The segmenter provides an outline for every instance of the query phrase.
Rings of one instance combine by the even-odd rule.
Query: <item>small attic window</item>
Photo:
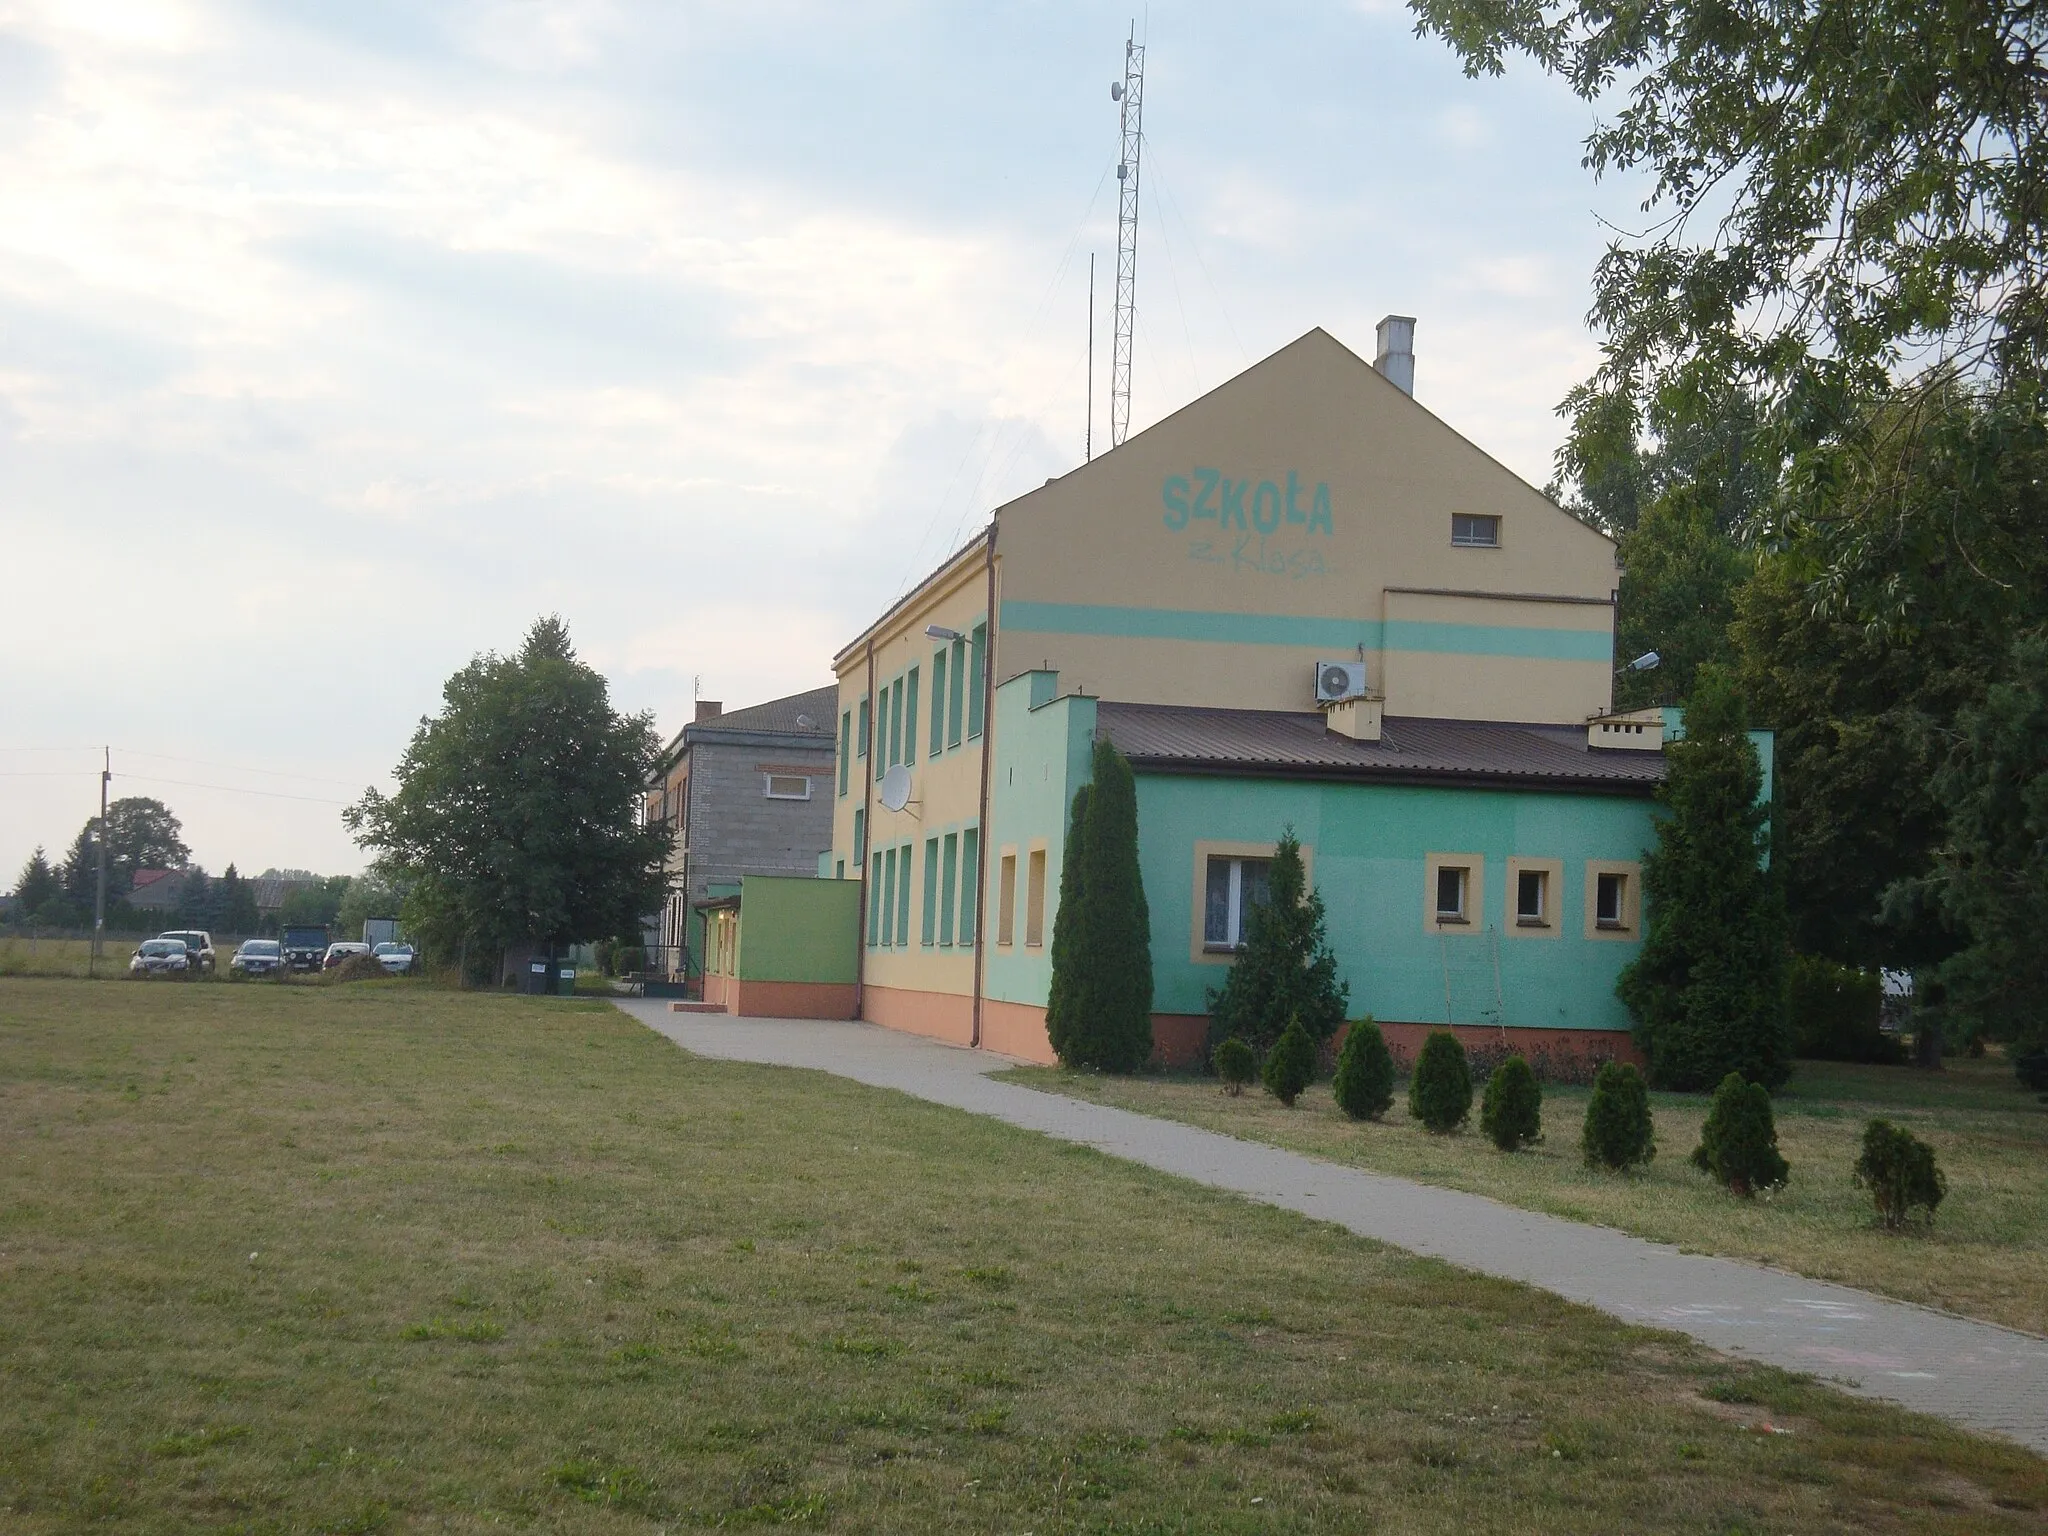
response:
[[[1500,544],[1500,518],[1496,516],[1472,514],[1453,514],[1451,543],[1457,547],[1497,548]]]

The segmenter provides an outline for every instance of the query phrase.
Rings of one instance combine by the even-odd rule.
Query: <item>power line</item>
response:
[[[333,805],[346,805],[352,802],[324,797],[308,796],[236,786],[229,786],[130,773],[117,773],[115,777],[143,783],[177,785],[183,787],[195,787],[233,793]]]
[[[128,756],[217,768],[232,771],[311,782],[331,784],[351,788],[355,787],[355,781],[279,770],[271,770],[207,760],[194,759],[131,749],[123,749]]]

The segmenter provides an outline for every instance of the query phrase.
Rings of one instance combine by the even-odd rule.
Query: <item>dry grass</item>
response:
[[[1334,1104],[1326,1083],[1311,1089],[1292,1112],[1256,1090],[1232,1100],[1209,1078],[1192,1075],[1109,1077],[1030,1067],[1008,1074],[1011,1080],[1373,1169],[1489,1196],[1523,1207],[1617,1228],[1696,1251],[1749,1259],[2048,1335],[2048,1109],[2018,1086],[2008,1064],[1989,1058],[1953,1061],[1941,1075],[1907,1069],[1802,1063],[1776,1104],[1780,1145],[1793,1170],[1787,1188],[1749,1203],[1728,1195],[1688,1164],[1706,1109],[1701,1096],[1652,1095],[1659,1153],[1648,1169],[1625,1177],[1585,1169],[1578,1148],[1587,1090],[1553,1086],[1545,1089],[1545,1142],[1529,1152],[1502,1155],[1477,1133],[1476,1122],[1459,1136],[1434,1137],[1406,1119],[1404,1090],[1383,1124],[1352,1123]],[[1865,1122],[1881,1114],[1934,1144],[1950,1188],[1932,1229],[1889,1235],[1876,1226],[1869,1195],[1850,1176]]]
[[[1000,1125],[818,1075],[692,1059],[603,1004],[453,994],[425,988],[126,987],[0,980],[0,1525],[13,1532],[482,1530],[617,1531],[794,1524],[841,1531],[1969,1531],[2039,1529],[2048,1469],[2032,1455],[1769,1371],[1733,1366],[1678,1340]]]

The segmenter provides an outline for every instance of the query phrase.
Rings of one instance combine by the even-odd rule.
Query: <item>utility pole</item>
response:
[[[89,960],[89,976],[96,978],[96,968],[103,952],[107,879],[108,797],[111,776],[110,749],[103,745],[103,770],[100,783],[101,799],[97,830],[96,885],[94,930]]]
[[[1126,43],[1126,67],[1123,82],[1111,84],[1112,99],[1121,103],[1120,155],[1117,170],[1119,185],[1119,220],[1110,407],[1110,448],[1120,447],[1128,434],[1135,313],[1135,283],[1141,149],[1144,46],[1135,43],[1135,22]]]
[[[1095,255],[1091,251],[1089,261],[1087,340],[1087,412],[1084,433],[1084,462],[1092,460],[1092,407],[1094,332]]]

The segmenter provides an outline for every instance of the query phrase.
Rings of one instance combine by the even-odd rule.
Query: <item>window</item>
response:
[[[883,906],[878,897],[882,887],[883,855],[878,851],[873,857],[872,872],[866,893],[868,926],[867,939],[869,947],[877,947],[880,942],[880,920]]]
[[[887,764],[892,766],[902,761],[904,706],[904,683],[899,677],[886,692],[888,722],[887,745]]]
[[[1521,869],[1516,874],[1516,920],[1518,925],[1535,927],[1548,926],[1548,873],[1539,869]]]
[[[966,643],[964,639],[952,641],[950,649],[951,661],[950,665],[951,685],[948,706],[947,745],[954,748],[962,744],[963,706],[966,678]]]
[[[937,897],[939,882],[939,859],[940,847],[938,838],[926,838],[924,848],[924,880],[922,898],[921,944],[926,947],[935,945],[938,916]]]
[[[836,861],[835,870],[835,879],[843,880],[845,878],[846,864],[846,860],[840,859]]]
[[[971,947],[977,940],[976,930],[979,888],[979,834],[977,828],[969,828],[961,834],[960,878],[960,914],[957,943]]]
[[[879,855],[882,870],[880,912],[880,945],[887,948],[893,944],[893,920],[894,916],[897,861],[894,850],[885,850]]]
[[[1586,864],[1584,910],[1584,936],[1590,940],[1633,941],[1639,937],[1642,897],[1639,864],[1631,861],[1596,861]]]
[[[1469,921],[1467,914],[1467,899],[1469,883],[1469,869],[1463,866],[1443,865],[1436,870],[1435,912],[1438,922],[1463,923]]]
[[[909,940],[911,902],[912,845],[906,843],[899,848],[900,881],[897,893],[897,919],[895,929],[897,947],[907,947]]]
[[[1001,857],[999,868],[997,943],[1001,946],[1010,946],[1014,941],[1016,858],[1014,851],[1005,851]]]
[[[1600,872],[1596,877],[1595,921],[1597,926],[1610,929],[1624,927],[1626,875],[1616,872]]]
[[[1495,548],[1500,546],[1500,518],[1496,516],[1469,514],[1453,514],[1451,543],[1455,546]]]
[[[935,759],[941,755],[945,744],[946,692],[948,652],[946,647],[942,646],[933,654],[931,665],[932,670],[931,715],[928,749],[928,757]]]
[[[808,801],[811,797],[811,780],[808,776],[768,774],[765,778],[765,796],[769,798]]]
[[[1270,859],[1210,856],[1206,862],[1203,928],[1203,943],[1206,950],[1234,950],[1242,945],[1250,910],[1269,898]]]
[[[853,820],[853,841],[852,858],[857,865],[866,859],[865,838],[865,809],[855,808]]]
[[[837,792],[840,797],[847,796],[849,785],[849,769],[852,752],[852,721],[851,712],[842,712],[837,773]]]
[[[1031,850],[1028,856],[1026,902],[1025,944],[1031,947],[1042,946],[1044,939],[1046,864],[1046,850],[1040,848]]]
[[[870,747],[871,721],[870,701],[864,697],[858,704],[857,747],[856,756],[864,758],[868,755]]]
[[[969,647],[969,664],[967,710],[967,737],[978,738],[983,734],[984,690],[987,628],[985,623],[974,626]]]
[[[917,753],[917,731],[920,697],[920,682],[919,669],[912,666],[907,677],[907,697],[903,738],[903,752],[899,760],[904,763],[914,763]]]
[[[943,886],[940,898],[938,928],[938,942],[942,947],[954,944],[957,879],[958,834],[948,833],[943,839],[940,861]],[[939,713],[936,707],[937,688],[935,687],[935,720]]]

